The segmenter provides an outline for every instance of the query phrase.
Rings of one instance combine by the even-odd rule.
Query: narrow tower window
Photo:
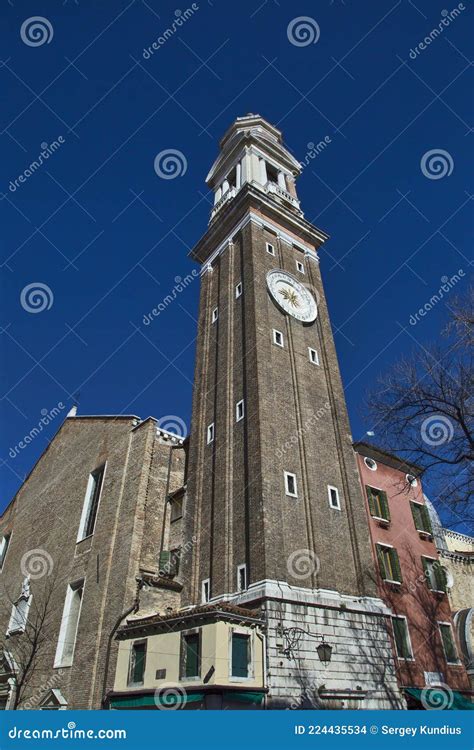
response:
[[[275,329],[273,329],[273,343],[283,348],[284,347],[284,343],[283,334],[279,331]]]
[[[80,581],[73,584],[68,585],[60,629],[54,665],[54,667],[60,667],[71,666],[73,659],[82,601],[84,581]]]
[[[274,256],[275,256],[275,250],[274,246],[270,243],[267,242],[266,245],[266,249],[268,253]]]
[[[296,261],[296,263],[297,271],[302,274],[305,274],[305,271],[303,263],[299,261]]]
[[[240,400],[236,405],[236,421],[238,422],[242,420],[244,416],[244,400]]]
[[[210,598],[210,579],[206,579],[202,581],[201,592],[201,599],[202,603],[206,603],[209,602]]]
[[[212,312],[212,323],[214,324],[218,319],[218,307],[215,307]]]
[[[105,471],[105,465],[91,472],[89,477],[77,539],[78,542],[93,534],[94,530],[101,493]]]
[[[236,285],[235,290],[235,295],[236,299],[240,297],[242,295],[242,291],[243,287],[242,286],[242,282],[240,282]]]
[[[314,349],[310,347],[308,347],[309,358],[310,362],[316,365],[319,365],[319,356],[317,350]]]
[[[341,508],[339,495],[339,491],[336,487],[328,485],[328,494],[329,504],[331,508],[340,510]]]
[[[242,564],[237,567],[237,589],[239,592],[247,590],[247,568],[246,564]]]
[[[284,472],[285,483],[285,487],[286,495],[293,497],[298,497],[297,490],[297,484],[296,475],[288,472]]]
[[[209,444],[213,442],[214,441],[215,431],[214,423],[211,423],[207,428],[207,444]]]

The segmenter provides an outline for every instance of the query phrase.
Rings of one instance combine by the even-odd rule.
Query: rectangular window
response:
[[[274,246],[270,243],[267,242],[266,245],[266,249],[268,253],[274,256],[275,254],[275,250]]]
[[[298,497],[297,490],[297,484],[296,475],[288,472],[284,472],[285,485],[285,489],[286,495],[293,497]]]
[[[210,598],[210,579],[206,579],[202,581],[201,592],[201,603],[205,603],[209,602]]]
[[[198,632],[194,633],[183,634],[183,654],[184,668],[181,672],[185,678],[195,678],[200,676],[200,662],[201,658],[200,653],[200,636]]]
[[[432,529],[430,517],[427,507],[423,504],[411,501],[410,504],[415,527],[418,532],[432,536]]]
[[[402,583],[402,576],[399,561],[398,554],[395,548],[386,545],[376,544],[377,555],[382,578],[386,581],[394,583]]]
[[[452,628],[450,623],[438,623],[445,657],[448,664],[455,664],[459,662],[455,641],[453,635]]]
[[[129,676],[128,685],[143,685],[146,662],[147,641],[140,641],[132,644],[130,659]]]
[[[273,343],[283,348],[284,346],[283,334],[275,329],[273,329]]]
[[[235,290],[235,295],[236,299],[240,297],[242,294],[242,288],[243,290],[242,282],[240,282],[236,285]]]
[[[399,659],[412,659],[413,655],[411,645],[408,628],[407,619],[402,616],[392,616],[392,622],[394,637],[397,655]]]
[[[339,492],[337,488],[333,486],[328,486],[328,494],[329,504],[332,509],[336,509],[341,510],[340,500],[339,496]]]
[[[170,521],[172,522],[182,518],[183,514],[183,497],[177,497],[179,498],[174,498],[171,502]]]
[[[242,564],[237,567],[237,591],[245,591],[247,588],[247,568],[246,564]]]
[[[207,428],[207,444],[211,444],[214,440],[215,432],[214,423],[211,423]]]
[[[84,587],[84,581],[80,581],[68,585],[60,629],[59,636],[55,658],[54,667],[64,667],[72,665],[79,621]]]
[[[27,576],[23,581],[20,596],[13,604],[7,631],[7,636],[16,633],[21,633],[25,631],[28,619],[28,615],[31,603],[32,596],[30,593],[30,584],[29,579]]]
[[[215,307],[212,312],[212,323],[214,324],[218,319],[218,307]]]
[[[249,678],[250,650],[250,637],[249,635],[232,632],[232,639],[231,676],[233,677],[244,678]]]
[[[319,365],[319,356],[317,350],[314,349],[310,347],[308,347],[309,358],[310,362],[316,365]]]
[[[10,541],[10,534],[3,536],[0,542],[0,571],[2,570],[5,560],[9,545]]]
[[[382,490],[368,486],[366,486],[366,492],[369,506],[369,510],[372,517],[386,521],[390,521],[390,514],[387,496],[386,492]]]
[[[422,561],[425,577],[427,582],[428,588],[435,592],[446,593],[447,585],[447,580],[446,573],[443,567],[437,559],[430,558],[422,556]]]
[[[77,540],[78,542],[93,534],[97,515],[105,471],[105,464],[90,473],[88,482],[79,529]]]
[[[240,400],[236,405],[236,420],[237,422],[242,420],[244,416],[244,400]]]
[[[305,272],[304,266],[302,262],[298,261],[296,261],[296,263],[297,271],[302,274],[306,273]]]

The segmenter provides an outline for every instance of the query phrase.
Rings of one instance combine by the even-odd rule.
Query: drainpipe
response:
[[[108,673],[109,669],[111,648],[113,639],[117,631],[123,620],[131,614],[137,612],[139,608],[139,592],[143,585],[143,581],[138,578],[137,594],[134,603],[118,617],[110,634],[108,640],[104,670],[104,675],[102,693],[102,708],[105,708],[107,700],[106,694]]]
[[[267,688],[267,636],[263,633],[256,633],[257,637],[261,640],[262,646],[262,668],[263,688]],[[264,704],[266,709],[267,695],[265,692],[264,697]]]

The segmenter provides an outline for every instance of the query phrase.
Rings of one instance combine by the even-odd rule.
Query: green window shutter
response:
[[[384,558],[382,546],[377,544],[376,545],[377,557],[378,559],[380,571],[382,578],[385,579],[389,576],[387,576],[387,571],[386,571]]]
[[[374,516],[376,515],[376,509],[374,499],[373,489],[370,486],[366,486],[366,492],[369,506],[369,510],[371,515]]]
[[[159,571],[161,575],[169,575],[170,571],[170,551],[161,551],[159,557]]]
[[[426,580],[426,581],[428,588],[432,589],[430,575],[429,563],[427,559],[425,557],[421,557],[422,561],[424,573]]]
[[[416,529],[418,530],[422,530],[422,525],[419,510],[420,512],[420,507],[417,503],[411,502],[410,503],[411,508],[414,524]]]
[[[437,561],[434,566],[437,590],[442,591],[446,594],[447,584],[447,579],[446,572],[442,565]]]
[[[439,626],[441,634],[443,646],[447,662],[452,663],[457,661],[457,654],[452,634],[451,626],[443,624]]]
[[[427,507],[424,505],[420,507],[420,509],[423,522],[423,530],[429,534],[433,535],[433,533],[430,515]]]
[[[195,677],[200,675],[200,641],[199,634],[198,633],[185,636],[185,677]]]
[[[133,645],[132,658],[132,666],[131,681],[134,683],[142,683],[144,679],[146,656],[146,643],[138,643]]]
[[[249,636],[233,633],[232,636],[232,663],[231,672],[233,677],[248,677],[249,667]]]
[[[406,620],[401,618],[396,617],[392,619],[395,640],[396,644],[397,654],[400,658],[411,658],[411,653],[409,645]]]
[[[390,551],[392,568],[394,572],[395,580],[401,583],[403,580],[397,550],[392,547]]]
[[[382,516],[385,520],[390,521],[390,513],[387,495],[385,491],[380,491],[379,493],[381,509],[382,509]]]

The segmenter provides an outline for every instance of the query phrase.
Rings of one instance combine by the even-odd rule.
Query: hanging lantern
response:
[[[333,650],[331,645],[323,640],[317,647],[318,656],[321,662],[326,666],[331,661],[332,651]]]

